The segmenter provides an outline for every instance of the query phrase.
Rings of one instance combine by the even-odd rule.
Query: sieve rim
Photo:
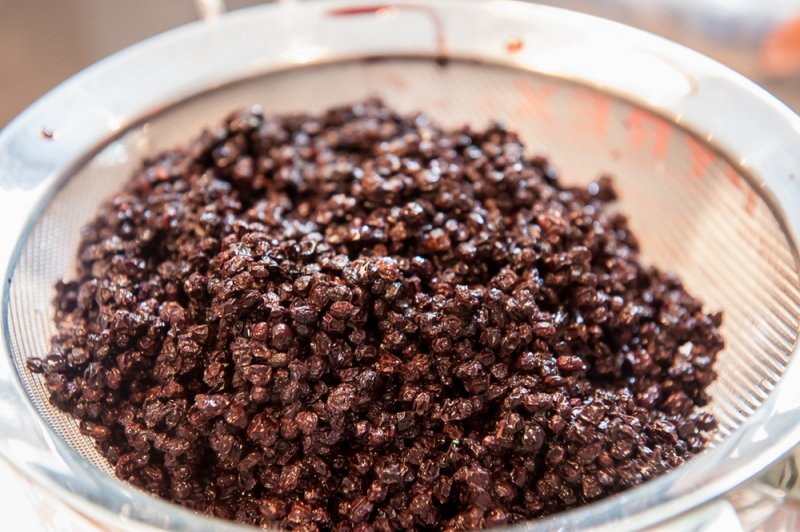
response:
[[[41,99],[0,133],[0,217],[8,231],[0,243],[0,260],[8,270],[2,290],[4,342],[0,347],[0,403],[4,407],[29,408],[33,415],[30,420],[17,420],[34,441],[22,441],[44,454],[33,461],[20,460],[8,442],[20,440],[20,434],[9,434],[7,420],[0,417],[0,456],[37,483],[89,512],[112,505],[134,504],[130,519],[142,523],[202,529],[246,529],[228,522],[202,517],[131,487],[85,464],[36,414],[11,362],[8,323],[9,286],[20,248],[29,233],[32,223],[60,186],[99,149],[145,119],[192,97],[220,87],[224,77],[211,78],[196,70],[165,93],[149,95],[133,104],[113,101],[108,78],[112,74],[168,50],[200,46],[203,37],[234,32],[244,24],[251,27],[272,17],[295,23],[317,20],[333,7],[371,5],[370,1],[336,1],[290,6],[260,6],[228,15],[211,24],[195,23],[145,41],[102,62],[72,78]],[[661,100],[657,105],[629,92],[629,87],[611,87],[595,78],[584,79],[542,69],[533,58],[500,56],[458,41],[449,57],[479,55],[485,61],[573,81],[607,92],[673,120],[680,118],[680,127],[689,131],[718,131],[718,122],[708,123],[706,113],[722,89],[735,91],[729,106],[745,103],[759,109],[763,128],[777,145],[742,162],[725,154],[754,152],[746,149],[750,138],[721,133],[712,145],[750,179],[776,211],[776,219],[783,223],[797,262],[796,240],[800,226],[800,215],[791,211],[792,202],[798,200],[797,186],[792,187],[782,170],[800,171],[800,159],[791,153],[800,129],[800,119],[766,92],[724,67],[685,48],[631,28],[563,10],[508,1],[498,1],[480,5],[448,0],[427,7],[441,14],[446,26],[459,25],[455,18],[469,12],[507,23],[512,15],[522,21],[557,21],[570,30],[591,29],[596,38],[613,36],[623,46],[637,45],[659,57],[667,57],[695,76],[697,90],[690,99]],[[526,526],[539,529],[581,525],[643,527],[714,498],[756,474],[800,440],[800,429],[795,422],[771,428],[768,447],[738,468],[698,491],[673,498],[620,521],[608,511],[646,494],[655,499],[667,492],[681,473],[680,469],[627,491],[581,508],[535,521]],[[793,398],[792,387],[800,383],[800,368],[794,359],[776,388],[754,416],[727,439],[734,443],[754,436],[753,419],[768,427],[767,412],[796,413],[800,407],[800,398]],[[348,55],[319,51],[317,57],[282,57],[259,71],[241,65],[228,71],[229,83],[275,71],[283,59],[286,68],[340,60]],[[66,107],[72,102],[89,114],[89,127],[72,137],[48,141],[39,136],[39,128],[62,123],[66,127],[74,117]],[[68,489],[76,485],[97,495],[103,505],[78,497]],[[82,472],[88,478],[71,477],[68,483],[58,476],[65,465],[70,472]],[[441,51],[427,43],[415,51],[436,58]],[[41,161],[32,153],[54,147]],[[143,512],[136,504],[150,506],[155,512]],[[108,109],[118,110],[109,123]],[[159,511],[174,520],[164,523]],[[413,5],[405,0],[390,5]]]

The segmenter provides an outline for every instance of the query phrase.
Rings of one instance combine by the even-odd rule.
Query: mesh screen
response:
[[[408,59],[351,62],[292,70],[257,78],[194,99],[163,113],[107,146],[65,184],[42,214],[25,243],[12,280],[9,307],[9,324],[14,359],[24,386],[43,419],[78,452],[102,470],[111,471],[90,440],[79,433],[77,423],[51,406],[43,383],[25,370],[25,358],[45,354],[53,331],[51,302],[55,280],[71,275],[81,227],[89,220],[99,204],[124,182],[143,157],[181,143],[236,108],[258,103],[268,112],[322,110],[329,106],[377,95],[402,111],[424,111],[446,126],[468,123],[480,128],[495,117],[521,133],[531,153],[545,151],[570,183],[586,182],[604,173],[612,174],[622,197],[618,207],[629,215],[648,261],[679,274],[692,293],[705,300],[709,309],[725,311],[723,333],[728,345],[717,365],[719,377],[712,389],[713,402],[708,407],[719,419],[717,442],[746,421],[780,379],[796,340],[800,310],[800,283],[793,249],[769,205],[746,180],[708,146],[679,127],[644,110],[587,88],[502,67],[455,61],[443,67],[429,61]]]

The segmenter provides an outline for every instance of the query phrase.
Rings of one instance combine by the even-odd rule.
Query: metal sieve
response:
[[[800,362],[792,361],[800,320],[800,264],[795,244],[800,231],[800,149],[800,119],[756,86],[722,66],[665,40],[613,23],[557,9],[506,1],[373,4],[342,0],[252,8],[175,30],[130,48],[76,76],[41,99],[0,133],[0,221],[4,229],[0,254],[7,275],[2,287],[3,333],[0,357],[0,455],[35,484],[103,527],[125,529],[150,526],[181,530],[240,529],[156,499],[117,480],[90,440],[79,433],[77,423],[51,406],[43,383],[25,369],[25,359],[46,353],[52,332],[54,281],[71,275],[81,229],[101,202],[122,185],[142,159],[184,142],[234,109],[258,103],[266,112],[311,111],[376,95],[402,111],[423,111],[442,124],[483,126],[495,117],[521,133],[531,153],[545,151],[569,183],[585,182],[610,173],[622,196],[617,208],[628,214],[649,262],[677,273],[710,310],[724,310],[726,349],[720,356],[709,409],[720,423],[711,448],[675,471],[636,488],[579,509],[529,523],[527,528],[637,528],[656,524],[716,498],[754,476],[800,441]]]

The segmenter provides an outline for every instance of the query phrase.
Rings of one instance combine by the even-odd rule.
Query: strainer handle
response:
[[[197,14],[200,19],[208,21],[212,21],[217,19],[223,14],[228,11],[226,0],[193,0],[194,7]],[[274,0],[279,3],[290,3],[296,0]],[[272,0],[267,0],[268,4]]]
[[[195,10],[197,13],[199,18],[203,20],[210,21],[217,19],[227,10],[225,0],[194,0],[193,2]]]

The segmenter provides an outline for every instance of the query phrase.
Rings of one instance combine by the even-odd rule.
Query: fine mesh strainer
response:
[[[542,529],[596,527],[634,528],[652,525],[720,496],[764,469],[800,440],[800,363],[792,360],[800,324],[800,279],[795,241],[800,233],[800,138],[800,120],[763,91],[720,65],[671,43],[613,23],[550,8],[511,2],[364,3],[336,1],[254,8],[178,29],[129,49],[76,76],[40,100],[0,134],[0,220],[4,229],[0,254],[7,268],[2,300],[4,316],[0,368],[0,454],[29,479],[104,527],[133,528],[146,525],[185,530],[238,528],[167,504],[120,482],[73,420],[51,406],[43,383],[25,369],[25,359],[46,353],[52,330],[53,283],[71,274],[80,232],[101,201],[121,186],[144,157],[182,143],[235,108],[259,103],[266,112],[311,111],[376,95],[402,111],[424,111],[444,125],[482,125],[497,117],[519,132],[532,153],[544,150],[570,183],[586,182],[604,173],[613,175],[621,197],[619,208],[629,215],[648,261],[679,274],[693,294],[726,314],[723,332],[727,345],[719,360],[709,408],[720,424],[711,448],[679,469],[639,487],[583,508],[527,524]]]

